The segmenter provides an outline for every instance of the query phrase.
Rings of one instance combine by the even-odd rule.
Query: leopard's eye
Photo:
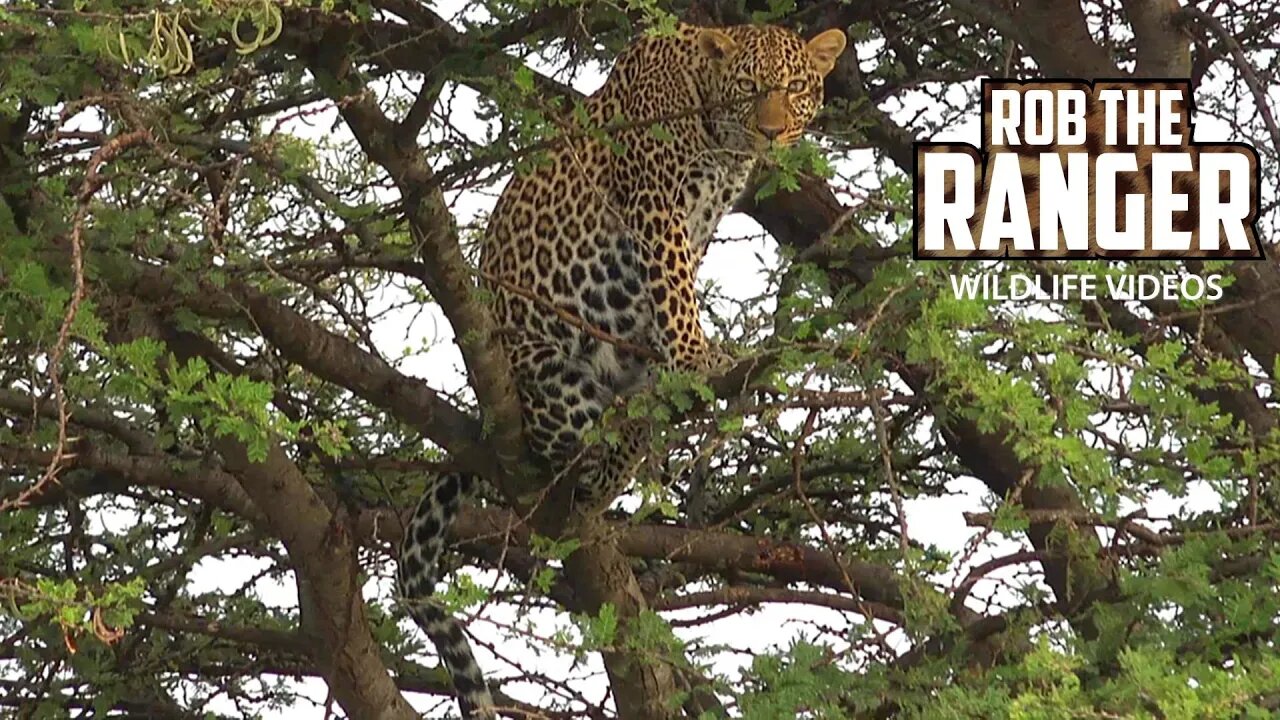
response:
[[[807,82],[803,79],[795,79],[790,82],[787,88],[789,93],[798,94],[805,92],[807,88]]]
[[[737,80],[737,87],[741,92],[749,94],[755,94],[757,91],[757,86],[754,80],[745,78]]]

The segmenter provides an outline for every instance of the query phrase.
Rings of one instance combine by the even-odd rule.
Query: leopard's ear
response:
[[[718,60],[728,57],[736,47],[736,43],[728,34],[713,28],[703,28],[700,32],[698,38],[698,44],[701,51],[710,58]]]
[[[837,59],[844,50],[847,42],[844,32],[839,29],[831,29],[820,34],[808,41],[806,48],[814,63],[816,69],[820,75],[825,76],[832,70]]]

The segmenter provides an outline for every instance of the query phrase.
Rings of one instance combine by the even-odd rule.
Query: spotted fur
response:
[[[714,29],[680,25],[673,35],[642,37],[620,56],[606,84],[585,103],[592,125],[605,130],[610,143],[593,133],[571,132],[569,141],[549,151],[531,171],[514,176],[495,207],[482,251],[480,271],[494,297],[494,313],[521,397],[526,435],[534,452],[556,471],[579,479],[576,503],[585,511],[598,510],[624,489],[649,442],[643,432],[623,432],[622,447],[585,446],[582,438],[614,400],[636,389],[647,378],[647,361],[559,319],[547,306],[553,304],[631,345],[649,348],[669,367],[709,373],[724,368],[731,359],[708,341],[700,323],[694,276],[718,222],[744,188],[755,161],[771,143],[790,144],[799,137],[822,103],[822,81],[846,45],[844,33],[833,29],[807,42],[789,30],[772,26],[742,26]],[[432,640],[453,677],[463,715],[468,719],[493,718],[492,699],[459,623],[430,602],[448,525],[473,479],[446,474],[430,483],[408,528],[401,550],[399,585],[415,619]]]

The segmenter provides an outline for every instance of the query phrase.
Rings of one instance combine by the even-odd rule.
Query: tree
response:
[[[428,472],[463,467],[492,481],[485,502],[465,508],[454,534],[459,564],[443,596],[480,634],[498,699],[518,718],[1270,717],[1280,703],[1277,411],[1272,388],[1280,374],[1280,269],[1274,261],[1160,264],[1167,271],[1232,277],[1219,303],[1076,301],[1026,308],[953,297],[947,275],[980,272],[973,265],[910,259],[912,143],[973,113],[977,77],[1192,77],[1199,111],[1259,148],[1264,176],[1263,242],[1276,232],[1278,4],[920,0],[908,2],[476,3],[458,16],[414,0],[315,3],[232,0],[66,2],[27,0],[0,9],[0,480],[1,706],[12,717],[239,717],[279,710],[387,719],[449,712],[449,682],[391,597],[390,552]],[[716,324],[755,373],[750,383],[669,375],[617,413],[650,420],[660,432],[630,499],[603,519],[564,529],[565,501],[524,464],[518,407],[471,262],[485,216],[473,204],[559,137],[579,98],[574,74],[603,67],[641,28],[667,28],[676,16],[703,23],[781,22],[808,34],[842,26],[856,43],[827,81],[827,106],[814,141],[772,156],[737,209],[764,228],[768,287],[759,298],[723,304]],[[975,530],[968,542],[924,543],[908,509],[973,479],[987,511],[963,516]],[[715,623],[771,605],[805,626],[788,643],[743,662]],[[1136,273],[1133,264],[1040,263],[1038,272]],[[250,569],[243,585],[208,588],[213,567]],[[422,342],[422,312],[455,341]],[[323,682],[317,699],[296,678]]]

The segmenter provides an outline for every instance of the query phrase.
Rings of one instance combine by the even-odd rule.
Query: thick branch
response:
[[[417,379],[404,375],[379,358],[301,315],[279,300],[234,280],[223,287],[182,276],[171,270],[117,260],[107,278],[114,291],[158,306],[180,305],[201,316],[218,319],[245,319],[252,323],[281,355],[322,379],[347,389],[448,449],[459,465],[483,474],[494,472],[492,456],[476,440],[481,437],[480,423],[454,407]]]
[[[1021,0],[1012,16],[1014,25],[1008,36],[1021,42],[1036,60],[1046,76],[1079,78],[1090,80],[1115,76],[1119,72],[1104,50],[1094,41],[1089,32],[1081,3],[1058,0]],[[1008,13],[1001,9],[996,12]]]
[[[88,474],[71,476],[29,498],[28,506],[40,506],[60,501],[69,494],[76,497],[123,492],[132,485],[170,490],[189,497],[198,498],[209,505],[257,523],[263,520],[260,511],[231,475],[220,469],[207,467],[186,467],[178,459],[165,456],[139,456],[110,451],[82,441],[74,449],[74,455],[64,463],[68,469],[93,471]],[[0,460],[11,466],[47,464],[52,453],[23,448],[0,446]]]
[[[1136,65],[1133,73],[1135,77],[1158,78],[1189,77],[1191,72],[1190,42],[1178,23],[1181,8],[1178,0],[1124,0],[1123,6],[1134,32],[1136,43]]]
[[[855,601],[867,601],[866,614],[887,619],[906,608],[901,577],[889,566],[848,559],[837,559],[829,552],[805,545],[775,541],[723,531],[694,529],[660,525],[636,525],[621,522],[609,524],[609,532],[620,552],[630,557],[684,563],[723,570],[765,575],[784,582],[809,584],[852,595]],[[515,514],[505,509],[462,507],[450,537],[456,543],[496,543],[506,546],[528,546],[530,530]],[[399,542],[402,525],[386,511],[369,510],[355,522],[357,536],[392,544]],[[966,623],[977,618],[976,613],[964,612],[962,618]],[[888,610],[882,614],[875,612],[881,608]]]
[[[311,66],[322,88],[338,103],[339,110],[369,159],[387,171],[400,193],[404,211],[424,264],[429,291],[451,323],[488,429],[488,444],[505,476],[519,477],[524,451],[521,410],[506,357],[498,349],[494,324],[487,309],[478,298],[472,272],[462,254],[453,218],[432,172],[414,138],[405,138],[382,112],[371,93],[364,86],[342,52],[349,35],[345,32],[333,32],[315,49]]]
[[[124,443],[132,453],[146,455],[158,452],[154,440],[151,436],[109,412],[88,408],[68,408],[69,420],[74,424],[87,429],[97,430],[114,437]],[[0,389],[0,409],[13,416],[32,414],[33,408],[39,416],[50,419],[58,419],[57,409],[46,399],[38,399],[24,392]]]

